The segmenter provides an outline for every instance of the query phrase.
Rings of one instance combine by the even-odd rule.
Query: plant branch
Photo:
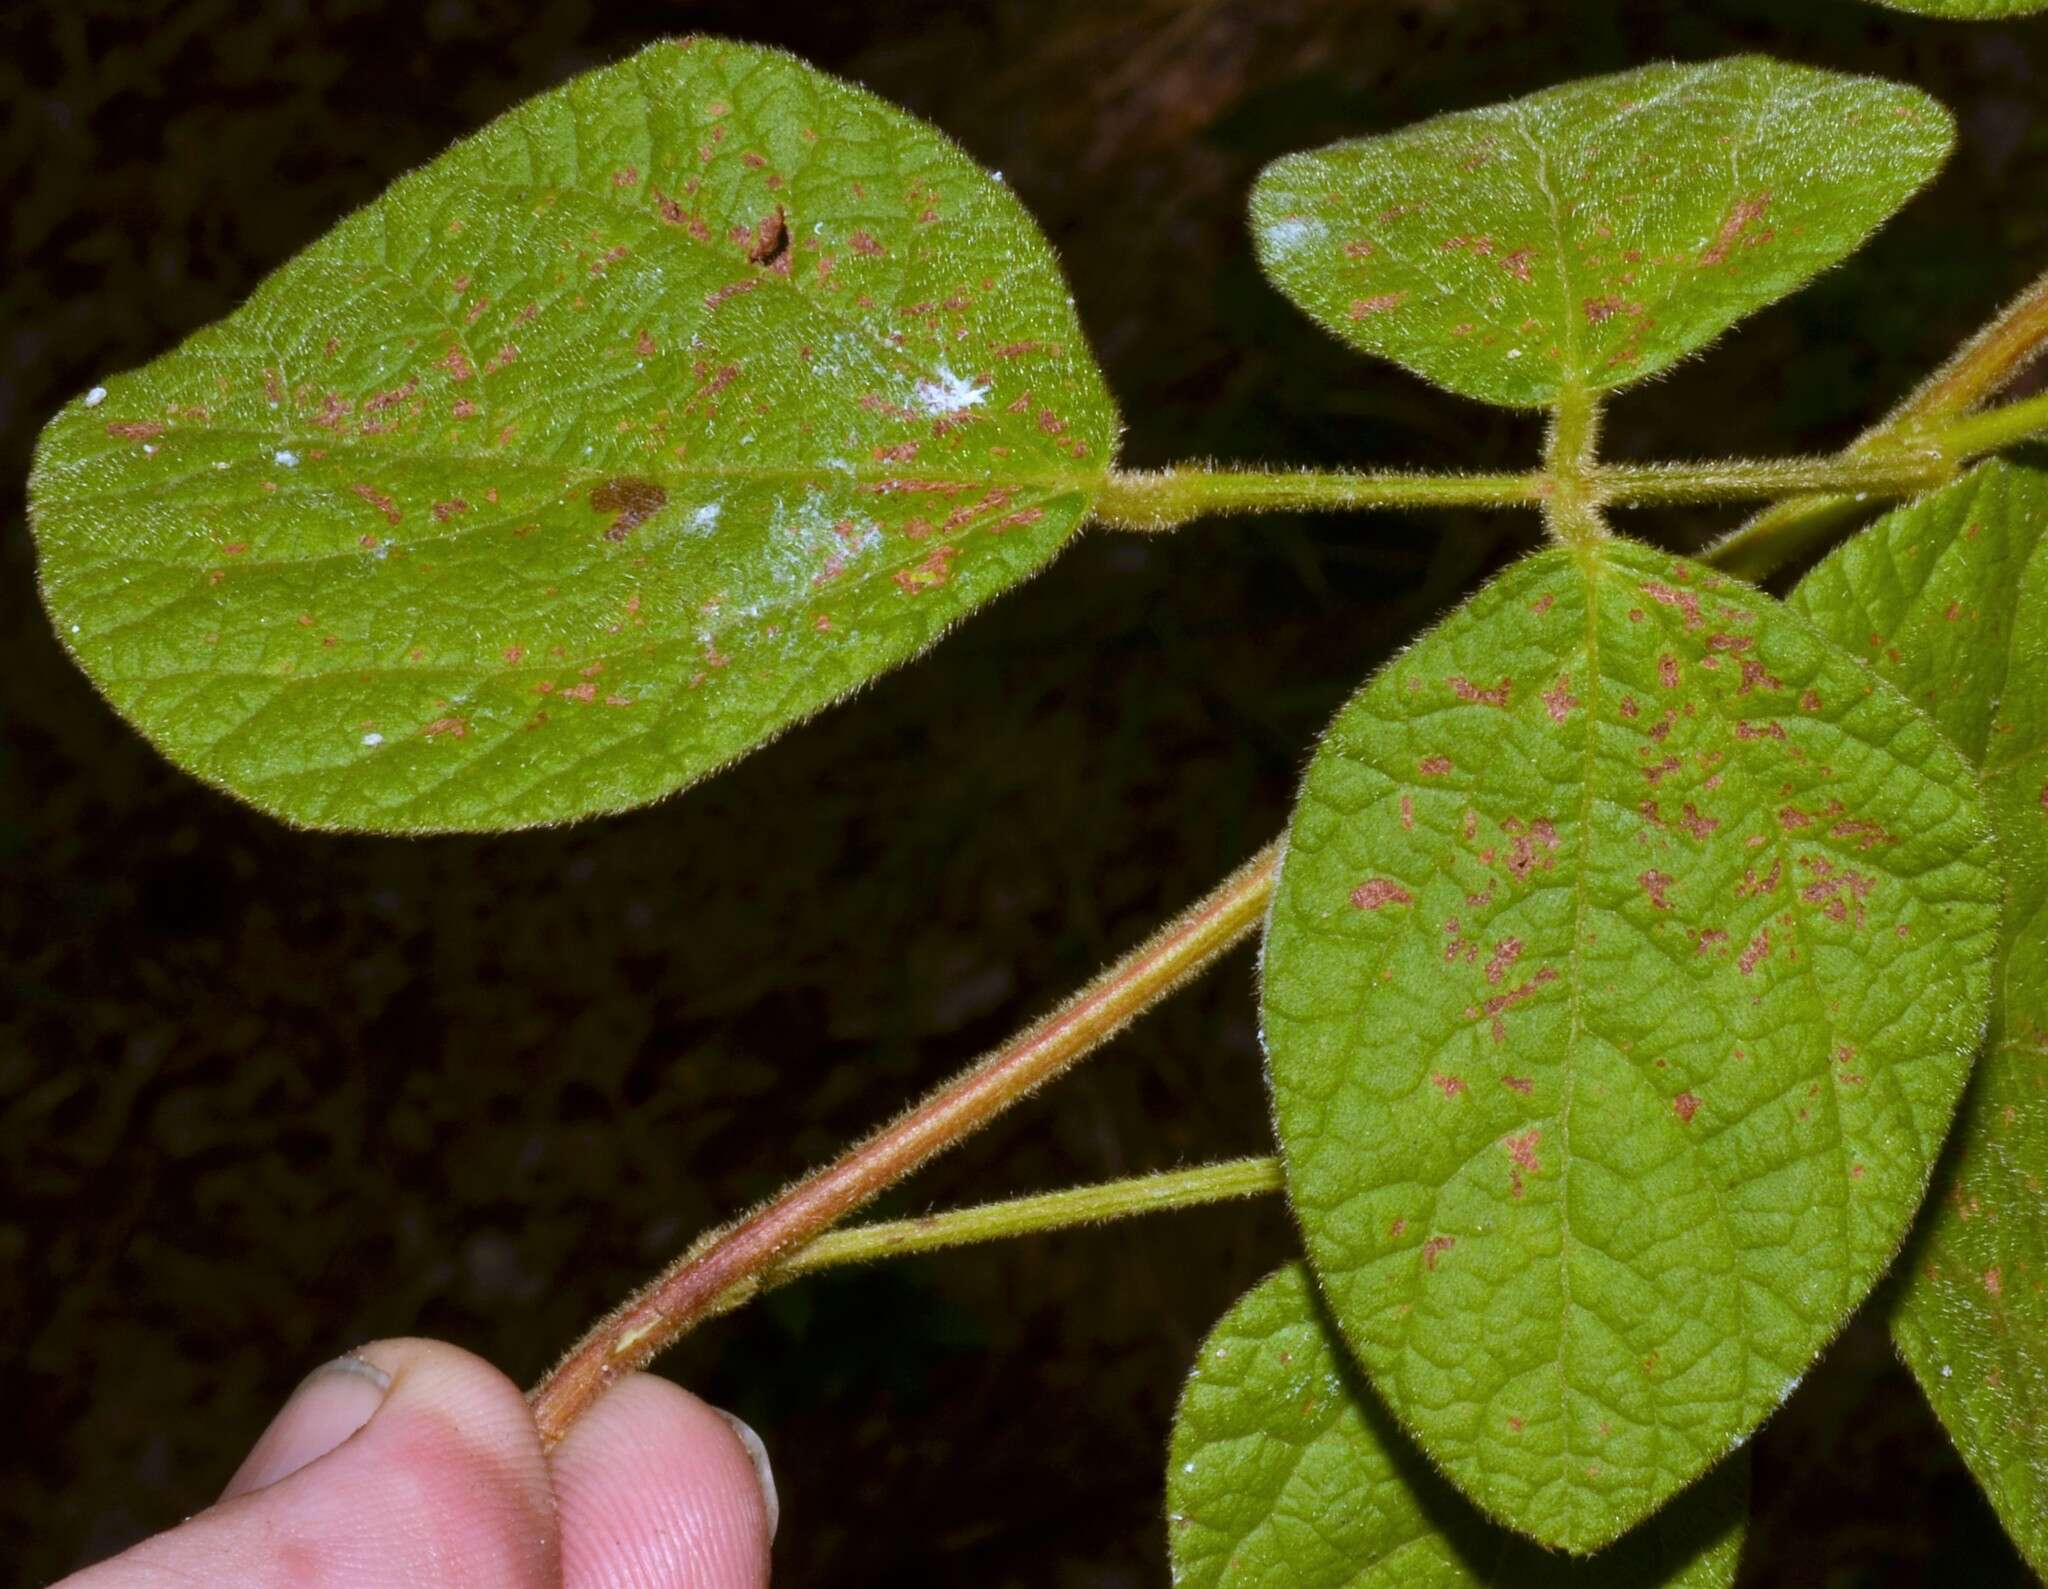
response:
[[[2027,287],[1860,441],[1916,432],[1968,412],[2006,386],[2048,347],[2048,272]]]
[[[1988,451],[2039,431],[2021,431],[1987,443],[1958,441],[1976,423],[1960,417],[2009,383],[2048,346],[2048,274],[2042,275],[1956,351],[1925,383],[1845,449],[1842,458],[1865,457],[1905,442],[1926,444],[1948,455],[1952,466],[1971,454]],[[1837,494],[1796,496],[1760,511],[1709,548],[1727,571],[1752,581],[1823,543],[1864,509],[1859,496]],[[2017,403],[2000,414],[2026,409],[2029,403]]]
[[[733,1225],[709,1234],[594,1327],[532,1391],[528,1399],[545,1448],[551,1448],[617,1378],[642,1366],[695,1324],[728,1306],[735,1289],[750,1287],[780,1260],[1109,1040],[1122,1027],[1247,937],[1261,920],[1277,868],[1280,845],[1270,845],[1213,891],[1062,1005],[879,1131]]]
[[[1112,528],[1145,532],[1164,531],[1206,516],[1236,512],[1335,509],[1534,506],[1540,496],[1541,476],[1526,474],[1455,474],[1268,471],[1188,465],[1153,471],[1115,472],[1108,477],[1093,506],[1094,518]]]
[[[761,1274],[756,1285],[729,1294],[730,1306],[750,1296],[823,1269],[1058,1230],[1281,1191],[1283,1175],[1278,1157],[1247,1158],[1075,1187],[941,1212],[918,1218],[872,1223],[826,1232]]]

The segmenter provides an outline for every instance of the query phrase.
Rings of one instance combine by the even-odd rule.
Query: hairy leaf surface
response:
[[[44,434],[31,487],[45,596],[59,633],[110,700],[179,764],[284,817],[312,825],[393,830],[506,828],[630,807],[684,786],[932,642],[953,619],[1042,566],[1079,524],[1113,452],[1115,417],[1048,245],[1008,190],[927,125],[775,51],[689,39],[662,43],[524,104],[391,189],[272,276],[234,316],[66,407]]]
[[[1203,1346],[1182,1396],[1171,1441],[1167,1476],[1168,1540],[1176,1584],[1194,1589],[1441,1589],[1564,1589],[1713,1589],[1733,1581],[1747,1505],[1747,1456],[1739,1452],[1651,1521],[1591,1561],[1556,1556],[1487,1520],[1438,1476],[1355,1375],[1301,1265],[1290,1265],[1249,1291],[1220,1321]]]
[[[1993,1023],[1925,1216],[1904,1261],[1892,1328],[1903,1355],[2012,1536],[2037,1571],[2048,1574],[2048,1155],[2048,472],[1995,463],[1873,525],[1808,573],[1791,603],[1926,709],[1981,771],[2006,883],[2003,952]]]
[[[1952,120],[1941,106],[1913,88],[1749,57],[1698,65],[1662,65],[1569,84],[1508,104],[1444,116],[1401,131],[1282,158],[1264,171],[1251,197],[1258,257],[1277,286],[1338,337],[1464,395],[1511,405],[1549,405],[1563,387],[1617,388],[1656,373],[1850,253],[1938,169],[1952,142]]]
[[[1398,1417],[1481,1507],[1545,1542],[1584,1552],[1608,1542],[1690,1482],[1780,1403],[1894,1254],[1920,1199],[1984,1026],[1999,896],[1983,806],[1969,765],[1904,698],[1771,599],[1696,564],[1620,541],[1535,554],[1499,578],[1377,677],[1340,713],[1310,765],[1291,826],[1266,938],[1262,1014],[1288,1189],[1336,1320]]]

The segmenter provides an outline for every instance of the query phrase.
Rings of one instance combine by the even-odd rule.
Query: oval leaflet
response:
[[[1116,419],[1049,248],[1014,196],[928,126],[779,52],[701,39],[658,44],[522,105],[392,188],[278,271],[230,318],[66,408],[44,432],[30,489],[45,598],[60,635],[111,702],[178,764],[293,822],[383,830],[503,829],[637,806],[688,784],[933,642],[953,620],[1043,565],[1079,525],[1112,456]]]
[[[1684,560],[1625,542],[1535,554],[1500,577],[1369,683],[1333,722],[1304,779],[1267,928],[1261,1010],[1289,1194],[1336,1321],[1397,1417],[1485,1511],[1573,1552],[1597,1549],[1656,1508],[1753,1429],[1785,1396],[1895,1253],[1924,1187],[1985,1021],[1999,896],[1983,805],[1968,765],[1904,699],[1769,598]]]

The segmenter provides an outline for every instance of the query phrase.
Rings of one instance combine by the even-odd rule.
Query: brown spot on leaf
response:
[[[908,596],[945,584],[950,576],[950,563],[958,554],[958,548],[949,544],[938,546],[920,563],[910,568],[899,570],[891,576],[895,584]]]
[[[1669,874],[1651,868],[1639,875],[1638,882],[1655,910],[1668,910],[1672,908],[1665,892],[1675,884],[1676,879]]]
[[[1560,675],[1556,683],[1540,696],[1553,722],[1561,723],[1565,721],[1570,710],[1580,704],[1579,700],[1569,692],[1569,675]]]
[[[1361,320],[1373,316],[1390,312],[1402,304],[1408,295],[1404,290],[1390,293],[1352,300],[1348,311],[1350,319]]]
[[[1691,1122],[1700,1106],[1700,1100],[1689,1091],[1683,1091],[1672,1099],[1673,1112],[1682,1123],[1687,1124]]]
[[[1499,1078],[1502,1085],[1519,1094],[1527,1096],[1533,1089],[1533,1078],[1504,1074]]]
[[[1736,201],[1724,218],[1714,240],[1699,256],[1698,265],[1703,268],[1713,268],[1723,263],[1750,223],[1764,216],[1772,200],[1768,191]]]
[[[351,485],[349,489],[380,512],[388,524],[395,525],[400,522],[402,516],[392,497],[387,494],[379,492],[372,486],[366,483],[359,482]]]
[[[1442,1093],[1446,1099],[1452,1099],[1463,1094],[1468,1090],[1466,1082],[1459,1076],[1437,1073],[1432,1075],[1431,1081]]]
[[[1518,938],[1508,937],[1497,944],[1485,968],[1485,976],[1489,984],[1497,985],[1506,971],[1510,969],[1523,952],[1524,944]]]
[[[1417,765],[1418,773],[1425,777],[1437,777],[1450,773],[1453,765],[1448,756],[1434,755],[1419,759]]]
[[[1452,676],[1446,682],[1460,701],[1506,709],[1508,705],[1512,681],[1504,676],[1499,684],[1490,689],[1481,688],[1462,676]]]
[[[763,267],[772,267],[784,259],[789,246],[790,236],[784,207],[779,204],[756,223],[746,255],[750,263]]]
[[[107,434],[116,438],[138,441],[149,441],[161,435],[166,426],[160,421],[109,422],[105,427]]]
[[[1719,820],[1702,815],[1693,804],[1688,802],[1684,806],[1677,825],[1697,840],[1703,840],[1720,826]]]
[[[1689,631],[1699,628],[1702,622],[1699,598],[1696,592],[1677,589],[1658,581],[1643,581],[1641,589],[1656,602],[1679,609],[1683,617],[1683,627]]]
[[[1448,1236],[1434,1236],[1427,1239],[1421,1249],[1424,1265],[1430,1271],[1435,1271],[1439,1256],[1449,1250],[1455,1245],[1455,1238]]]
[[[1352,891],[1349,897],[1353,908],[1375,911],[1389,905],[1406,905],[1412,903],[1412,895],[1397,883],[1389,879],[1375,878],[1362,883]]]
[[[593,488],[588,499],[591,509],[597,513],[616,515],[604,533],[606,540],[620,541],[665,505],[668,497],[665,489],[652,481],[631,477],[618,477],[601,483]]]
[[[1505,1041],[1506,1033],[1504,1018],[1505,1013],[1532,998],[1541,987],[1556,980],[1558,975],[1554,968],[1544,966],[1533,978],[1504,993],[1490,997],[1480,1006],[1466,1008],[1465,1019],[1489,1018],[1492,1041],[1497,1045]]]
[[[1759,931],[1738,957],[1738,968],[1742,974],[1749,975],[1753,973],[1757,965],[1767,958],[1771,949],[1771,939],[1767,928]]]
[[[425,726],[421,733],[427,738],[446,737],[458,740],[467,737],[469,730],[465,721],[457,717],[450,716],[439,719]]]

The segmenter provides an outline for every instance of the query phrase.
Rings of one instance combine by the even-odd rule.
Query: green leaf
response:
[[[1747,1457],[1739,1453],[1644,1527],[1590,1563],[1551,1555],[1486,1520],[1436,1474],[1355,1377],[1302,1266],[1290,1264],[1251,1290],[1223,1317],[1205,1342],[1182,1396],[1172,1436],[1167,1476],[1168,1538],[1174,1581],[1185,1589],[1469,1589],[1501,1584],[1517,1588],[1646,1589],[1653,1584],[1708,1589],[1733,1581],[1747,1503]]]
[[[1111,460],[1116,420],[1049,247],[1011,193],[925,124],[773,50],[688,39],[662,43],[524,104],[391,189],[272,276],[233,317],[68,406],[45,431],[31,486],[45,598],[59,633],[109,699],[178,764],[285,818],[317,826],[394,830],[507,828],[632,807],[689,784],[931,643],[953,621],[1042,566],[1078,526]]]
[[[1814,568],[1793,593],[1792,604],[1924,707],[1982,771],[1987,803],[1999,840],[2007,891],[2003,956],[1992,1026],[1925,1217],[1905,1258],[1892,1328],[1902,1353],[2011,1535],[2037,1571],[2048,1575],[2048,1147],[2048,472],[1994,463],[1882,520]]]
[[[2034,15],[2048,9],[2048,0],[1873,0],[1878,4],[1890,9],[1950,20],[2002,20]]]
[[[1564,388],[1613,389],[1653,375],[1849,254],[1939,168],[1953,140],[1951,117],[1914,88],[1751,57],[1697,65],[1663,65],[1570,84],[1504,105],[1444,116],[1398,132],[1279,159],[1257,181],[1250,208],[1259,258],[1274,282],[1330,332],[1458,393],[1506,405],[1551,405]]]
[[[1686,560],[1618,541],[1533,555],[1507,572],[1375,678],[1339,715],[1311,763],[1292,822],[1265,941],[1262,1019],[1289,1192],[1335,1318],[1392,1409],[1454,1481],[1490,1513],[1548,1544],[1596,1549],[1654,1510],[1739,1441],[1781,1402],[1898,1249],[1963,1085],[1987,1010],[1999,895],[1983,806],[1967,763],[1907,701],[1768,597]]]

